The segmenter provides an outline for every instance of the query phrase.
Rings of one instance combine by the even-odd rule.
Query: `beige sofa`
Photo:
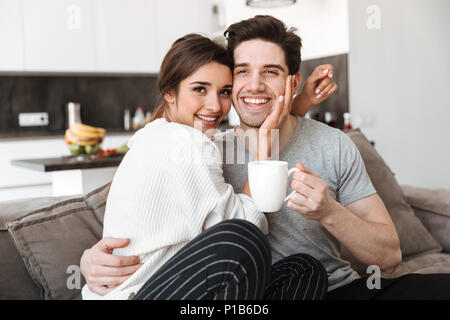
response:
[[[0,299],[80,299],[80,289],[84,284],[84,280],[79,271],[78,264],[83,251],[93,245],[101,238],[103,217],[109,184],[80,197],[55,197],[28,199],[0,202]],[[395,277],[409,273],[450,273],[450,190],[421,188],[409,186],[399,186],[394,175],[370,143],[358,129],[347,132],[360,151],[372,182],[383,200],[396,226],[400,239],[403,256],[403,261],[393,274],[383,274],[384,277]],[[343,248],[343,255],[361,275],[365,275],[367,267],[359,263]]]

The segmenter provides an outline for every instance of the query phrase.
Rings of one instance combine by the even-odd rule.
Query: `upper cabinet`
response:
[[[164,56],[174,41],[184,34],[195,32],[210,36],[214,33],[217,19],[213,11],[214,0],[68,0],[0,0],[0,71],[65,72],[136,73],[157,73]]]
[[[25,54],[25,70],[30,71],[91,71],[95,70],[95,38],[93,29],[92,0],[22,0]]]
[[[0,0],[0,47],[1,45],[0,54],[0,70],[5,71],[24,71],[24,57],[23,40],[22,17],[20,1],[14,0]]]
[[[210,37],[215,30],[216,22],[215,24],[216,16],[213,12],[214,1],[210,0],[178,0],[174,1],[160,0],[156,0],[157,8],[157,16],[156,20],[157,36],[158,58],[159,63],[161,63],[165,55],[170,48],[173,42],[182,36],[191,33],[200,33]]]
[[[155,0],[128,0],[125,2],[122,0],[94,0],[97,71],[112,72],[123,72],[152,73],[157,71],[159,67],[159,62],[157,58],[156,37],[156,28],[155,24],[156,16],[156,4]]]

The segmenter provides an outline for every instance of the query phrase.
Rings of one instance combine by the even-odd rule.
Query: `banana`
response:
[[[85,124],[79,123],[73,123],[70,125],[70,129],[75,133],[80,136],[85,137],[102,137],[106,134],[106,130],[103,128],[91,126]]]
[[[85,146],[92,145],[99,143],[99,139],[101,138],[91,138],[93,137],[88,138],[84,137],[81,137],[74,133],[71,129],[67,129],[65,133],[65,136],[67,140],[73,143],[77,144],[81,146]]]

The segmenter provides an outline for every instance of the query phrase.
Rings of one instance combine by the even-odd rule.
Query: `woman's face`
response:
[[[165,94],[164,97],[169,106],[170,114],[170,120],[200,129],[204,132],[210,129],[217,128],[221,121],[229,111],[231,107],[232,73],[229,67],[216,62],[212,62],[201,67],[189,76],[180,82],[179,87],[178,94],[171,92]]]

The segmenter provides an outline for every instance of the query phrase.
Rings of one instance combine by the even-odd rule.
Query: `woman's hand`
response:
[[[267,117],[259,129],[258,146],[257,154],[255,160],[263,160],[268,158],[271,152],[274,138],[279,136],[271,130],[278,130],[281,125],[287,118],[291,112],[292,106],[292,98],[295,79],[295,75],[290,75],[286,77],[284,94],[279,96],[276,101],[272,111]]]
[[[295,75],[290,75],[286,77],[285,86],[285,90],[284,95],[279,96],[272,111],[268,116],[259,129],[265,129],[268,131],[272,129],[278,129],[282,123],[286,120],[288,116],[291,112],[292,106],[292,98],[293,92],[292,94],[295,79]]]
[[[333,79],[334,67],[330,64],[324,64],[316,67],[311,75],[306,80],[302,90],[294,99],[292,109],[292,114],[296,115],[303,116],[314,106],[324,101],[338,90],[338,86]]]

